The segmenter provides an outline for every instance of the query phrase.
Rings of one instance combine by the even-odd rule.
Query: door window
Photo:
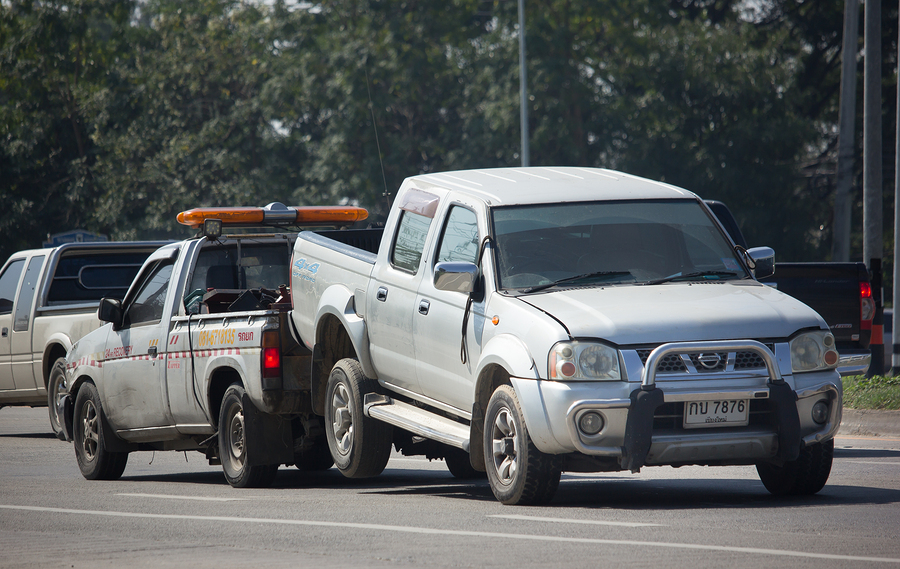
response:
[[[33,257],[29,262],[16,306],[13,330],[19,332],[28,331],[31,311],[31,307],[41,270],[45,257],[43,255]]]
[[[131,326],[144,323],[152,323],[160,321],[162,318],[165,300],[173,268],[173,262],[158,265],[144,282],[129,308],[126,318],[125,326]]]
[[[438,255],[436,262],[452,261],[476,263],[478,252],[478,238],[477,221],[475,213],[468,209],[458,206],[452,206],[441,239]]]
[[[391,257],[391,264],[398,268],[415,273],[418,268],[421,258],[430,224],[432,218],[409,211],[403,211]]]
[[[0,276],[0,314],[10,314],[12,311],[13,301],[24,264],[24,259],[18,259],[9,264]]]

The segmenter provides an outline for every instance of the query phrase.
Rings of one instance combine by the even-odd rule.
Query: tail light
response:
[[[873,298],[871,284],[868,282],[861,281],[859,284],[860,296],[860,330],[871,330],[873,317],[875,312],[875,303]]]
[[[262,384],[264,390],[281,388],[282,370],[282,364],[280,340],[280,334],[278,330],[268,330],[263,332],[261,358]]]

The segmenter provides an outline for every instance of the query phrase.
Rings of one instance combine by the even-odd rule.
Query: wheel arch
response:
[[[49,386],[49,378],[56,360],[60,358],[65,358],[72,345],[67,338],[55,338],[48,342],[44,349],[42,359],[42,374],[45,389]]]
[[[246,389],[242,376],[235,368],[228,366],[222,366],[215,369],[211,372],[208,384],[207,393],[210,417],[216,428],[218,429],[219,411],[226,392],[229,386],[235,383],[239,383],[242,387]]]
[[[311,394],[313,410],[317,415],[325,416],[325,398],[328,379],[332,369],[337,362],[345,358],[351,358],[359,361],[366,376],[371,377],[370,372],[359,358],[356,346],[342,319],[334,313],[327,312],[317,320],[316,337],[313,351],[311,381]]]

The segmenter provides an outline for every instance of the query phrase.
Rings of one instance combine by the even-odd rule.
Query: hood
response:
[[[672,283],[648,286],[621,286],[554,290],[517,298],[551,315],[563,323],[573,337],[604,339],[620,345],[639,344],[654,344],[677,341],[786,338],[801,329],[812,327],[828,330],[823,319],[813,310],[799,301],[772,288],[753,281],[739,281]]]

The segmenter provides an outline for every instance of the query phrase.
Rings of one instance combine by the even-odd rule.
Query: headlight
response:
[[[833,369],[837,366],[839,355],[835,348],[835,338],[830,332],[822,331],[815,331],[801,334],[790,341],[792,372],[805,372],[829,369]]]
[[[550,379],[562,381],[617,381],[621,379],[618,350],[603,344],[573,341],[557,343],[550,351],[548,365]]]

